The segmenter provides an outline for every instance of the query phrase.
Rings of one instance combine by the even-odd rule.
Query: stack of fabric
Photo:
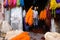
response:
[[[28,32],[24,32],[20,30],[14,30],[16,31],[11,31],[7,32],[5,39],[10,40],[30,40],[30,37]]]

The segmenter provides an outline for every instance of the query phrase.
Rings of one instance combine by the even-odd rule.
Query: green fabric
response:
[[[52,15],[53,13],[53,8],[52,10]]]
[[[55,9],[52,9],[52,16],[53,14],[55,18],[56,16]]]
[[[17,6],[21,5],[20,4],[20,0],[17,0]]]

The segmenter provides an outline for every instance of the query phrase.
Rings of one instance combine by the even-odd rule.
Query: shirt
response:
[[[33,18],[37,18],[38,16],[38,11],[34,10],[33,11]]]

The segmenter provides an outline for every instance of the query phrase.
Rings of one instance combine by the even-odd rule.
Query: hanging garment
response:
[[[16,5],[16,1],[18,0],[13,0],[11,1],[12,3],[12,7],[15,7]]]
[[[16,1],[18,0],[10,0],[10,8],[12,8],[16,6]]]
[[[49,10],[49,7],[47,10],[47,19],[46,17],[47,21],[46,19],[47,23],[46,23],[50,28],[51,24],[51,14]]]
[[[8,7],[8,0],[5,0],[4,3],[4,7]]]
[[[11,3],[11,2],[12,1],[8,0],[8,4],[10,7]]]
[[[13,8],[11,11],[11,25],[15,31],[16,29],[19,30],[23,30],[22,18],[22,7],[15,7],[17,8]]]
[[[56,10],[56,14],[60,14],[60,8],[57,8]]]
[[[24,0],[20,0],[20,5],[23,6],[24,6]]]
[[[6,6],[6,0],[4,0],[4,6]]]
[[[15,5],[16,5],[16,1],[18,0],[14,0],[13,3]]]
[[[13,6],[12,2],[13,4],[13,0],[8,0],[8,4],[11,9]]]
[[[60,3],[60,0],[56,0],[57,3]]]
[[[27,13],[26,15],[25,22],[31,26],[33,23],[33,12],[32,8],[30,8]]]
[[[45,8],[44,10],[40,12],[39,18],[42,20],[45,20],[47,15],[46,16],[47,10]]]
[[[55,18],[56,16],[55,9],[56,9],[58,5],[57,4],[56,0],[51,1],[53,0],[51,0],[50,5],[50,9],[52,9],[52,15],[53,13]]]
[[[21,5],[20,4],[20,0],[17,0],[17,6]]]
[[[10,10],[6,10],[5,13],[5,20],[9,22],[10,22]]]
[[[50,9],[56,9],[57,5],[57,4],[56,0],[51,1],[53,0],[51,0],[50,5]]]

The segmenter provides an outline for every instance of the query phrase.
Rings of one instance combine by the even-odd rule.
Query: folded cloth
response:
[[[5,37],[5,39],[10,40],[30,40],[30,36],[29,36],[28,32],[24,32],[21,30],[15,30],[11,31],[7,32],[7,33]]]
[[[46,40],[60,40],[60,34],[56,32],[48,32],[44,35],[45,39]]]
[[[1,32],[6,33],[7,33],[7,32],[12,30],[12,28],[9,23],[8,21],[3,21],[2,24],[1,28]]]
[[[7,31],[5,38],[5,39],[9,40],[17,35],[21,34],[23,31],[21,30],[13,30],[8,32]]]
[[[13,38],[10,39],[12,40],[30,40],[30,37],[27,32],[24,32],[18,35]]]

